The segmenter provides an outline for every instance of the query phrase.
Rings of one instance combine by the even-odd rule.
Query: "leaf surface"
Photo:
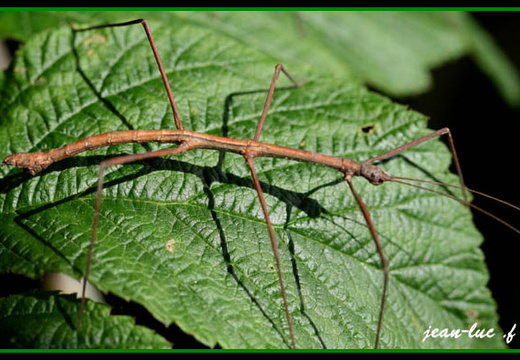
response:
[[[175,157],[160,158],[107,169],[101,216],[90,281],[100,289],[140,303],[165,325],[173,322],[205,344],[227,348],[283,348],[291,345],[265,223],[244,159],[240,155],[207,150],[197,150]],[[4,81],[0,109],[0,158],[15,152],[40,151],[57,147],[84,137],[113,130],[175,128],[155,62],[140,26],[73,33],[66,27],[35,35],[18,54]],[[256,159],[256,165],[278,239],[297,345],[302,348],[368,348],[373,347],[384,275],[368,228],[340,173],[325,168],[283,159]],[[467,329],[477,320],[482,327],[498,328],[495,304],[486,286],[488,275],[479,246],[482,240],[465,206],[437,195],[391,183],[376,187],[361,179],[355,179],[355,187],[368,205],[391,266],[391,276],[380,346],[387,348],[464,348],[503,347],[502,337],[421,340],[429,326]],[[99,162],[107,157],[149,151],[165,146],[129,144],[92,151],[54,164],[33,178],[16,169],[1,166],[0,201],[0,270],[37,278],[46,272],[60,271],[80,278],[86,265]],[[357,85],[333,79],[316,70],[297,66],[288,69],[294,77],[308,80],[301,88],[293,89],[287,79],[281,79],[260,141],[363,161],[429,133],[425,117]],[[152,22],[152,27],[179,106],[185,129],[235,138],[252,139],[262,109],[276,60],[233,39],[193,25]],[[457,178],[449,172],[450,154],[441,141],[429,141],[381,164],[391,174],[457,183]]]

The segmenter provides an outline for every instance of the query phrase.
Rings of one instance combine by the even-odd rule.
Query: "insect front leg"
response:
[[[158,67],[172,111],[175,123],[177,129],[182,130],[183,128],[182,123],[172,90],[158,50],[148,22],[144,19],[137,19],[132,21],[117,23],[112,23],[99,25],[83,28],[77,28],[71,24],[72,31],[80,32],[111,27],[119,27],[128,26],[136,24],[141,24],[144,29]]]

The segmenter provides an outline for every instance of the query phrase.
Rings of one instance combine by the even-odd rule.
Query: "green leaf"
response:
[[[69,348],[109,348],[113,349],[124,348],[167,348],[171,346],[168,342],[145,327],[135,325],[130,317],[122,316],[110,316],[110,308],[102,304],[91,302],[87,303],[85,316],[83,317],[81,326],[78,330],[76,322],[79,308],[75,296],[60,296],[55,293],[43,293],[35,292],[30,294],[16,295],[0,299],[0,344],[2,348],[35,348],[46,349]],[[95,332],[90,330],[95,328]]]
[[[279,12],[234,12],[220,12],[210,15],[199,12],[189,13],[188,17],[268,53],[284,63],[304,63],[327,71],[335,76],[343,76],[349,79],[353,78],[393,96],[408,96],[425,92],[432,87],[432,69],[466,55],[472,56],[480,68],[495,84],[506,101],[513,106],[520,105],[520,76],[504,53],[500,50],[488,33],[475,22],[467,12],[419,11],[323,11]]]
[[[382,11],[312,11],[304,12],[240,12],[220,12],[211,18],[200,13],[189,14],[204,23],[274,56],[284,63],[306,63],[318,68],[325,69],[336,76],[352,77],[390,94],[401,96],[425,92],[432,84],[431,69],[444,62],[462,56],[466,50],[464,40],[460,35],[458,29],[453,26],[442,12]]]
[[[205,344],[227,348],[284,348],[291,345],[265,222],[244,159],[240,155],[207,150],[197,150],[181,155],[110,168],[106,172],[101,216],[90,281],[100,289],[140,303],[156,318],[167,325],[173,322]],[[329,169],[282,159],[256,159],[256,166],[277,236],[297,346],[303,348],[369,348],[373,346],[382,290],[383,272],[368,228],[340,173]],[[58,147],[89,135],[132,128],[174,128],[173,120],[154,60],[141,27],[132,27],[74,33],[67,27],[36,34],[17,55],[3,85],[0,108],[0,157],[17,152],[28,152]],[[479,246],[482,238],[473,225],[468,208],[444,197],[389,182],[376,188],[361,178],[353,182],[370,210],[390,264],[390,284],[381,337],[382,348],[470,348],[503,347],[494,302],[486,286],[488,275]],[[59,162],[33,178],[9,167],[0,167],[2,178],[0,185],[0,270],[36,278],[47,272],[60,271],[80,278],[86,266],[99,162],[107,157],[149,151],[165,146],[128,144],[98,150]],[[426,117],[354,84],[331,78],[316,70],[295,66],[288,69],[294,77],[308,79],[304,85],[294,90],[287,79],[281,78],[260,140],[268,142],[362,161],[427,134]],[[151,24],[179,106],[185,129],[243,139],[252,139],[263,107],[276,60],[230,38],[193,25],[157,22]],[[458,179],[449,172],[450,153],[440,141],[429,141],[381,164],[391,174],[458,184]],[[463,330],[478,321],[480,327],[497,329],[494,338],[422,339],[429,326]],[[94,337],[101,330],[91,328]]]
[[[409,96],[426,92],[432,85],[431,69],[469,54],[497,86],[505,100],[512,106],[520,105],[520,79],[517,71],[487,33],[465,12],[421,11],[220,11],[171,12],[141,11],[124,12],[104,11],[75,11],[43,12],[0,12],[0,35],[24,40],[43,29],[60,26],[70,22],[92,24],[130,20],[141,17],[163,21],[168,24],[195,23],[234,38],[240,42],[270,55],[287,66],[302,64],[323,70],[332,75],[350,81],[356,80],[369,85],[392,96]]]

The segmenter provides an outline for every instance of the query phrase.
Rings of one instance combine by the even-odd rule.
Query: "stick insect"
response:
[[[35,175],[56,162],[84,151],[120,144],[157,142],[177,144],[176,147],[116,157],[105,160],[100,163],[95,197],[94,216],[91,230],[87,261],[84,277],[88,280],[91,270],[92,258],[101,216],[105,170],[113,166],[164,156],[174,156],[201,149],[217,150],[239,154],[244,158],[264,217],[265,225],[271,244],[280,295],[282,300],[290,347],[298,347],[293,324],[292,310],[287,298],[285,279],[286,275],[282,270],[278,239],[272,223],[263,188],[256,171],[255,158],[283,158],[327,167],[339,171],[348,186],[361,212],[380,260],[382,286],[378,313],[374,331],[373,347],[379,348],[381,339],[385,312],[388,295],[391,266],[383,248],[380,237],[368,207],[354,185],[354,177],[362,177],[375,186],[388,182],[398,183],[432,191],[421,184],[413,184],[414,179],[391,175],[376,164],[398,155],[402,152],[439,136],[446,136],[452,152],[464,199],[437,192],[473,207],[467,200],[469,190],[464,183],[452,136],[448,128],[444,128],[384,153],[360,162],[305,150],[261,142],[262,129],[267,118],[275,89],[280,74],[287,77],[295,88],[303,84],[298,81],[281,65],[276,66],[261,115],[257,124],[256,131],[252,139],[236,139],[192,131],[185,128],[149,25],[146,20],[140,19],[133,21],[72,29],[77,32],[89,31],[109,27],[117,27],[141,24],[151,47],[168,99],[176,129],[148,130],[129,130],[115,131],[91,136],[62,147],[42,152],[12,154],[4,159],[4,164],[22,168]],[[81,323],[85,299],[83,293],[78,323]],[[515,227],[495,217],[499,221],[514,231],[519,232]]]

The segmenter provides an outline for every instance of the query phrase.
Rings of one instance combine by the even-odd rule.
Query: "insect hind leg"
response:
[[[87,284],[90,274],[92,260],[94,247],[96,240],[101,209],[102,197],[102,193],[104,181],[104,172],[106,168],[116,165],[121,165],[137,161],[168,155],[178,155],[190,150],[189,144],[182,143],[177,147],[157,150],[144,153],[120,156],[102,161],[99,167],[98,178],[96,190],[96,196],[95,200],[93,221],[91,230],[89,246],[87,257],[87,262],[84,275],[84,279],[82,285],[81,301],[77,324],[79,329],[81,327],[82,319],[85,307]]]

